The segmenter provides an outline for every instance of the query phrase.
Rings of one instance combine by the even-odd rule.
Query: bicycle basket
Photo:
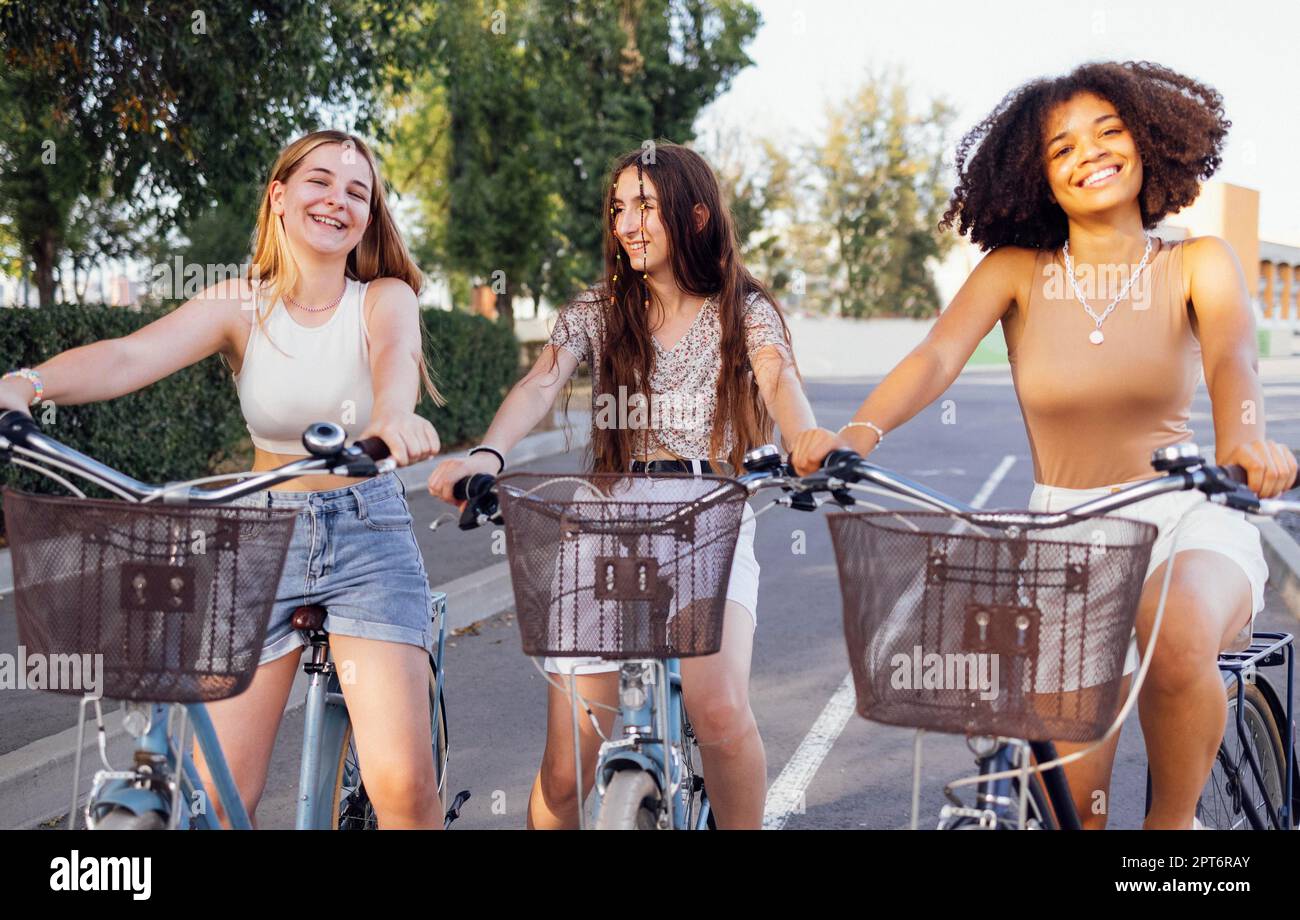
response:
[[[688,657],[712,654],[720,649],[726,591],[747,495],[744,489],[727,478],[606,474],[569,475],[517,473],[499,479],[500,502],[506,529],[508,556],[524,653],[533,656],[596,656],[612,659]]]
[[[1035,523],[1033,515],[1020,515],[1023,526],[989,525],[992,514],[970,515],[909,511],[835,514],[828,518],[842,587],[844,627],[860,715],[875,721],[936,731],[1045,740],[1090,741],[1103,735],[1120,707],[1123,669],[1156,529],[1155,525],[1116,517],[1073,517],[1063,524]]]
[[[293,528],[295,514],[248,507],[218,506],[192,507],[35,495],[4,489],[3,507],[12,553],[19,641],[29,657],[42,655],[50,672],[47,689],[80,695],[90,689],[86,668],[102,669],[99,690],[105,697],[163,703],[209,701],[234,696],[247,688],[255,671]],[[82,680],[53,680],[56,668],[81,670]]]

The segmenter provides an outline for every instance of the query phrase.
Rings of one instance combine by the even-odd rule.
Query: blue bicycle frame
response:
[[[250,829],[251,821],[238,793],[204,703],[188,704],[127,704],[137,713],[148,712],[148,723],[137,737],[132,770],[98,772],[88,800],[87,813],[93,820],[94,812],[119,807],[141,816],[153,810],[163,817],[166,828],[219,829],[219,824],[186,742],[187,723],[192,724],[194,736],[212,779],[217,799],[232,829]],[[295,829],[323,829],[336,827],[338,816],[338,782],[350,727],[347,709],[328,650],[327,635],[315,633],[304,670],[310,675],[304,709],[305,713]],[[433,661],[441,690],[446,617],[446,594],[434,591],[433,616],[439,628]],[[432,694],[432,725],[440,724],[442,693]],[[84,707],[93,700],[88,698],[82,702],[83,719],[74,777],[80,777],[80,755],[84,742]],[[68,826],[74,828],[79,798],[75,784]],[[444,752],[435,750],[435,764]],[[435,730],[434,744],[441,743]]]
[[[700,777],[694,773],[689,758],[690,730],[683,703],[680,660],[672,658],[661,660],[635,660],[622,662],[619,675],[620,717],[623,737],[602,744],[596,769],[596,787],[602,798],[614,776],[625,769],[643,771],[653,778],[659,793],[658,825],[664,829],[706,829],[709,817],[709,806]],[[692,814],[695,791],[702,792],[698,814]]]

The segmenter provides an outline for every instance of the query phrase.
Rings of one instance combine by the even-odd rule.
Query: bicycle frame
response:
[[[692,821],[693,796],[696,789],[695,778],[687,773],[683,750],[687,729],[682,695],[680,661],[674,658],[662,660],[637,660],[622,662],[619,674],[620,715],[623,738],[604,742],[600,749],[595,773],[597,793],[603,798],[610,781],[617,772],[630,769],[645,771],[655,779],[660,792],[659,826],[664,829],[705,829],[709,811],[706,797]]]
[[[252,827],[204,704],[189,704],[146,704],[135,707],[137,712],[148,708],[149,720],[146,730],[138,736],[133,756],[134,769],[125,771],[102,770],[96,774],[85,809],[87,826],[92,826],[92,815],[98,806],[118,805],[140,815],[153,810],[164,816],[167,828],[218,829],[219,823],[208,809],[208,795],[186,743],[186,720],[193,723],[194,733],[215,788],[217,798],[232,830]],[[345,702],[335,680],[336,670],[329,654],[327,634],[315,634],[303,670],[309,675],[299,773],[295,828],[301,830],[333,828],[337,819],[336,783],[340,764],[323,762],[322,751],[338,750],[345,756],[344,740],[350,722]],[[442,684],[446,618],[446,594],[434,591],[433,616],[438,624],[438,640],[434,653],[439,691]],[[79,797],[80,753],[84,745],[84,710],[93,698],[83,699],[69,829],[74,829]],[[434,693],[432,717],[435,726],[440,715],[441,692]],[[187,809],[194,822],[181,822]],[[173,730],[172,721],[179,721],[179,729]]]

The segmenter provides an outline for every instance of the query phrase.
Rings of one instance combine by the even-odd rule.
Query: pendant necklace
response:
[[[1110,303],[1100,317],[1097,315],[1087,301],[1080,290],[1075,275],[1074,264],[1070,255],[1068,238],[1063,247],[1063,256],[1070,285],[1076,297],[1093,320],[1096,328],[1089,334],[1089,341],[1095,345],[1100,345],[1106,340],[1101,330],[1102,325],[1116,307],[1128,294],[1134,283],[1146,267],[1152,247],[1152,236],[1144,233],[1146,244],[1142,258],[1117,295]]]

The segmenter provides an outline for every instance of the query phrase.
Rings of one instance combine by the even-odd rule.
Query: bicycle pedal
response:
[[[450,807],[445,814],[444,828],[449,827],[454,821],[460,817],[460,809],[471,797],[471,792],[468,790],[463,790],[455,796]]]

